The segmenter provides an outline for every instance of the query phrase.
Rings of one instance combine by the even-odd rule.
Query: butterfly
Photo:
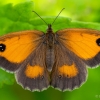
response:
[[[62,91],[68,90],[72,90],[79,87],[86,81],[87,73],[87,66],[92,68],[100,64],[100,31],[89,29],[77,28],[63,29],[58,31],[54,33],[51,24],[49,24],[46,33],[36,30],[32,30],[16,32],[5,35],[0,37],[0,67],[7,70],[8,71],[15,73],[16,79],[18,84],[19,84],[24,88],[33,91],[41,91],[48,88],[50,86],[51,86],[58,89]]]

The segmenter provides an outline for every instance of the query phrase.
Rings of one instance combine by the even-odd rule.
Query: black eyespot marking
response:
[[[96,41],[97,45],[100,46],[100,39],[99,37]]]
[[[44,79],[44,76],[42,74],[41,79]]]
[[[62,77],[62,75],[57,76],[61,79]]]
[[[4,52],[6,48],[6,45],[4,44],[0,44],[0,52]]]

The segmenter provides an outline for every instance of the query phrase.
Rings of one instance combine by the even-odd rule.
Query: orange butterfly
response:
[[[86,81],[87,72],[86,65],[91,66],[89,67],[94,67],[100,63],[100,31],[88,29],[81,29],[77,28],[67,29],[60,30],[55,33],[53,31],[51,25],[48,25],[48,28],[46,34],[40,31],[35,30],[31,31],[26,31],[16,32],[9,34],[0,37],[0,66],[5,69],[11,72],[15,72],[17,82],[23,86],[23,87],[32,91],[38,90],[39,91],[43,90],[49,87],[50,86],[52,86],[61,90],[64,91],[67,89],[72,90],[76,88],[81,86],[82,83]]]

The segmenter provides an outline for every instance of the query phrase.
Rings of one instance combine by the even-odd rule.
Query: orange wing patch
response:
[[[58,69],[61,75],[64,75],[68,77],[69,78],[75,77],[78,73],[78,69],[76,68],[74,64],[70,66],[66,65],[64,65],[60,67],[58,68],[60,69]]]
[[[35,78],[39,76],[43,75],[43,69],[44,71],[43,67],[39,66],[40,65],[30,66],[28,63],[26,70],[25,71],[25,75],[30,78]]]

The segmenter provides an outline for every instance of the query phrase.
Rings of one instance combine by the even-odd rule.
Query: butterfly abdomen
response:
[[[46,53],[46,64],[47,70],[51,72],[52,70],[52,68],[54,64],[55,58],[54,53],[54,49],[47,48]]]

